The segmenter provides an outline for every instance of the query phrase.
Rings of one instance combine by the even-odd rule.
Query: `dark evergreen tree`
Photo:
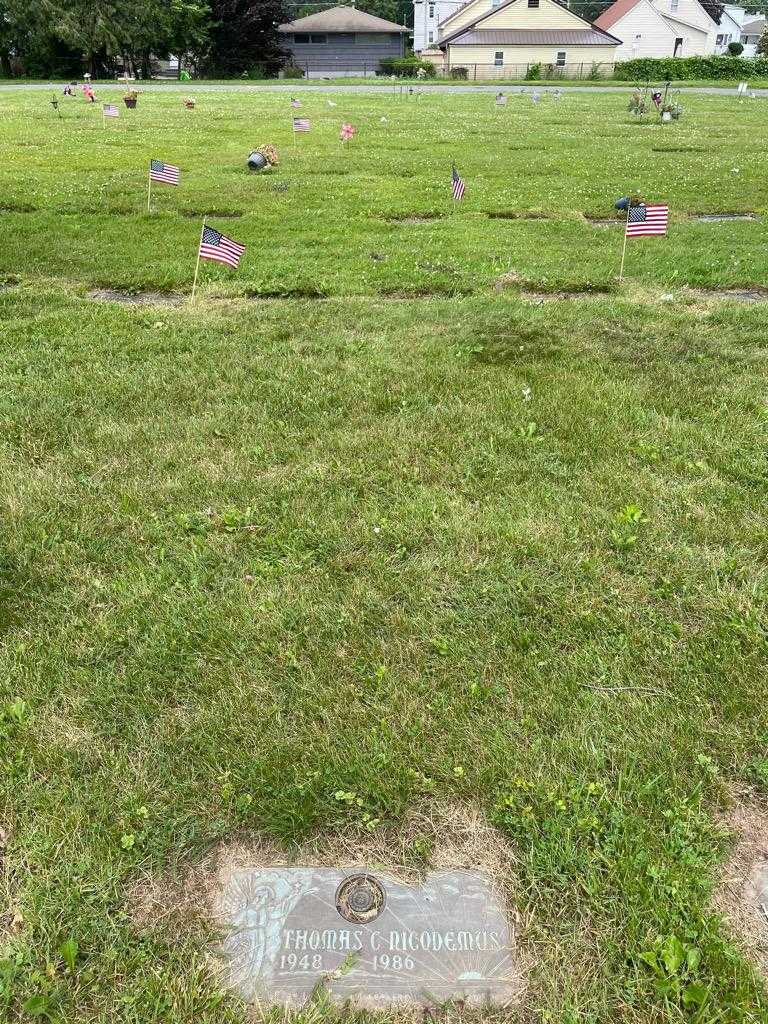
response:
[[[275,75],[284,62],[287,55],[283,47],[277,30],[279,25],[288,21],[291,17],[282,0],[261,0],[257,3],[252,0],[211,0],[212,21],[207,49],[201,62],[203,72],[208,76],[229,77],[255,72],[269,76]]]

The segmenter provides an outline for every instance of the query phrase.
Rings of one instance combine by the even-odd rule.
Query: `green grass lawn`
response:
[[[205,965],[206,936],[167,925],[139,932],[131,922],[130,894],[141,879],[173,876],[225,839],[262,834],[290,848],[309,835],[394,827],[411,808],[438,798],[479,805],[514,844],[530,974],[526,1002],[508,1020],[576,1024],[768,1021],[766,991],[711,906],[711,890],[729,846],[718,817],[734,785],[766,790],[766,466],[768,306],[705,298],[696,291],[765,285],[768,234],[764,220],[701,224],[691,216],[702,211],[767,212],[763,103],[692,95],[679,125],[631,122],[622,96],[577,94],[535,105],[520,96],[498,111],[488,96],[332,96],[303,101],[315,131],[292,148],[285,95],[201,94],[194,114],[174,95],[143,95],[138,111],[103,129],[99,112],[72,100],[60,121],[43,93],[0,95],[0,246],[2,376],[0,388],[0,1019],[68,1024],[235,1024],[247,1011],[222,993]],[[238,272],[206,264],[196,305],[128,307],[88,300],[89,289],[158,290],[189,297],[202,214],[249,248]],[[627,283],[616,284],[622,228],[590,225],[628,191],[671,204],[670,236],[630,242]],[[155,214],[145,213],[147,161],[156,156],[183,167],[181,189],[156,187]],[[283,162],[273,175],[248,176],[243,164],[251,144],[276,142]],[[656,978],[643,956],[674,939],[693,954]],[[450,210],[451,159],[469,183],[466,203]],[[342,118],[360,127],[348,153],[337,143]],[[354,791],[363,806],[334,798]]]

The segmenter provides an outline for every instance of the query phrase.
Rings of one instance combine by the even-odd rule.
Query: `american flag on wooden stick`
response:
[[[103,117],[112,117],[116,118],[120,116],[119,110],[117,106],[112,104],[103,104]]]
[[[452,190],[454,203],[462,200],[466,191],[466,187],[465,183],[459,174],[455,164],[452,166]]]
[[[310,132],[311,127],[309,119],[301,118],[293,118],[293,132]]]
[[[241,258],[245,251],[245,247],[224,235],[213,228],[206,225],[202,232],[199,250],[200,257],[206,259],[224,263],[233,268],[237,268]]]
[[[647,235],[666,235],[668,224],[669,209],[667,205],[651,205],[642,204],[629,207],[625,233],[628,238]]]
[[[180,168],[166,164],[162,161],[154,159],[150,161],[150,177],[152,181],[178,186],[180,182]]]

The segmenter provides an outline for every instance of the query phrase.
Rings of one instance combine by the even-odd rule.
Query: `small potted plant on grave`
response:
[[[187,110],[194,110],[196,105],[196,100],[192,97],[186,97],[183,102]]]
[[[629,112],[639,116],[645,114],[647,110],[646,97],[638,88],[630,97],[628,108]]]
[[[128,90],[123,97],[124,102],[127,109],[136,109],[137,105],[138,93],[136,90]]]

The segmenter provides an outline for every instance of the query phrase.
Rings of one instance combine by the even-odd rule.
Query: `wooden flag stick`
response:
[[[151,214],[151,197],[152,189],[151,162],[149,169],[148,188],[147,207],[148,214]]]
[[[629,220],[631,205],[631,200],[627,208],[627,216],[625,226],[620,273],[619,278],[619,282],[623,281],[627,243],[627,229]]]
[[[198,249],[196,266],[191,297],[191,302],[194,302],[195,298],[200,265],[201,257],[201,247],[207,219],[204,216],[201,232]]]

